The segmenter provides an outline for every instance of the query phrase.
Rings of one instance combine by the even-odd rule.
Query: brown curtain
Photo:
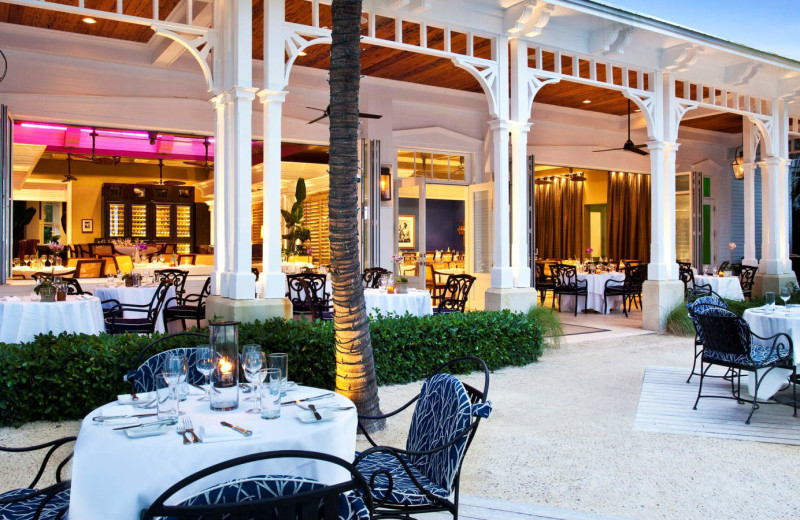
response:
[[[616,172],[612,172],[609,179],[607,200],[608,216],[608,257],[616,260],[629,259],[636,259],[643,263],[649,262],[651,220],[650,175]]]
[[[583,205],[584,183],[571,181],[563,178],[555,179],[552,184],[541,184],[535,186],[535,238],[538,251],[538,258],[543,259],[555,258],[559,259],[580,258],[583,235]]]

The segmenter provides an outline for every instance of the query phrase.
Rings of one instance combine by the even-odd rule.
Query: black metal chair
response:
[[[54,275],[49,272],[43,272],[39,271],[41,272],[36,272],[31,275],[31,278],[38,283],[45,281],[53,281]]]
[[[155,331],[156,323],[160,311],[164,303],[168,289],[172,286],[170,280],[162,280],[154,292],[151,300],[149,304],[123,304],[116,300],[107,300],[103,303],[111,303],[111,307],[107,308],[108,312],[114,314],[105,319],[107,331],[111,334],[128,333],[140,333],[151,334]],[[130,312],[147,314],[145,318],[123,318],[124,312]]]
[[[169,299],[165,302],[162,314],[166,331],[169,322],[173,321],[180,320],[185,331],[186,329],[186,319],[196,320],[198,330],[201,325],[201,320],[205,319],[205,300],[210,294],[210,277],[208,277],[204,284],[200,294],[193,294],[185,295],[182,302],[179,302],[177,296]],[[173,301],[174,305],[170,306]]]
[[[177,302],[182,305],[185,289],[185,285],[188,274],[188,272],[180,269],[162,269],[153,271],[157,281],[167,280],[172,283],[176,294]]]
[[[33,446],[16,448],[0,446],[0,452],[13,453],[22,453],[48,449],[34,478],[27,488],[14,489],[0,494],[0,517],[4,520],[55,520],[64,518],[69,508],[70,490],[70,480],[63,480],[62,473],[64,467],[71,458],[73,453],[68,454],[55,468],[55,484],[41,489],[35,487],[43,475],[54,453],[63,446],[76,440],[73,435]]]
[[[643,288],[643,284],[647,276],[647,263],[626,268],[626,274],[624,280],[616,280],[610,279],[606,281],[604,288],[604,313],[606,312],[607,306],[607,300],[609,296],[621,296],[623,300],[622,311],[627,318],[630,307],[630,302],[637,303],[637,297],[639,301],[637,307],[641,308],[641,296]]]
[[[728,261],[723,261],[720,265],[718,269],[716,274],[718,275],[722,274],[727,270],[728,270],[730,266],[730,262]]]
[[[299,283],[303,291],[305,297],[303,303],[306,305],[313,320],[330,321],[334,318],[333,313],[329,311],[322,300],[316,296],[316,294],[312,288],[311,284],[307,279],[300,278]]]
[[[67,293],[69,295],[92,295],[92,292],[84,291],[81,286],[77,279],[71,278],[61,278],[61,283],[66,285]]]
[[[558,297],[559,305],[559,311],[561,311],[561,296],[566,295],[575,296],[575,316],[577,316],[579,301],[579,296],[584,296],[584,309],[586,309],[586,303],[588,296],[588,285],[586,280],[579,280],[577,277],[577,271],[575,266],[561,264],[551,265],[551,269],[553,284],[553,302],[551,307],[555,306],[556,297]]]
[[[699,323],[705,340],[701,361],[708,366],[701,370],[698,394],[693,409],[697,410],[697,405],[701,397],[736,399],[739,402],[753,403],[745,423],[749,424],[755,410],[759,408],[758,399],[758,391],[764,376],[775,368],[790,369],[795,380],[797,373],[793,360],[793,344],[789,334],[781,333],[768,337],[762,337],[753,333],[746,321],[727,308],[711,305],[696,305],[689,311]],[[737,370],[737,384],[732,386],[732,395],[702,395],[704,377],[713,364]],[[741,395],[741,371],[749,371],[755,379],[753,400],[743,399]],[[793,415],[797,417],[796,385],[792,385],[793,389]],[[760,369],[766,369],[761,375],[757,374]]]
[[[197,332],[180,332],[159,337],[145,346],[139,353],[133,364],[138,368],[127,371],[123,379],[131,385],[133,394],[156,391],[156,375],[163,370],[163,364],[168,353],[178,353],[187,357],[187,383],[192,384],[199,384],[205,381],[204,376],[197,370],[196,355],[196,345],[209,343],[209,335]],[[167,345],[174,347],[152,354],[156,350],[163,349]]]
[[[369,492],[369,483],[360,475],[355,466],[337,457],[322,453],[292,450],[257,453],[239,457],[214,465],[188,476],[166,490],[147,508],[141,512],[140,520],[153,520],[163,518],[218,520],[226,519],[293,520],[369,520],[374,505]],[[269,476],[258,472],[264,461],[290,458],[304,464],[316,463],[330,463],[351,474],[349,479],[333,484],[323,484],[313,479],[286,475]],[[167,501],[179,494],[194,483],[234,467],[238,468],[246,465],[252,466],[253,476],[222,482],[183,498],[176,505],[166,505]]]
[[[459,275],[449,275],[446,283],[441,293],[441,296],[437,307],[433,309],[434,314],[463,313],[467,302],[468,296],[472,286],[477,277],[465,274]]]
[[[491,402],[487,401],[489,385],[489,372],[486,363],[475,357],[462,357],[441,365],[423,384],[419,394],[397,410],[378,416],[359,416],[359,428],[373,447],[356,454],[355,463],[359,471],[370,483],[372,496],[376,506],[375,518],[411,518],[412,514],[435,512],[448,512],[457,520],[459,503],[459,485],[462,463],[482,418],[487,418],[491,411]],[[416,402],[405,449],[377,445],[360,420],[380,421],[395,415],[409,407]],[[446,371],[465,363],[483,373],[484,384],[481,391],[463,383]]]
[[[391,274],[391,272],[383,268],[379,267],[371,267],[369,268],[365,268],[362,275],[362,279],[364,288],[378,288],[379,286],[381,277],[385,275]]]
[[[551,277],[546,275],[545,264],[537,262],[535,265],[535,287],[539,294],[541,304],[543,304],[546,298],[547,291],[553,291],[554,285]]]
[[[699,373],[696,369],[698,360],[701,356],[705,339],[702,332],[702,328],[692,312],[696,305],[698,310],[702,305],[712,305],[724,308],[728,308],[726,303],[717,294],[712,292],[714,294],[708,295],[694,296],[686,306],[691,320],[696,332],[694,344],[694,352],[693,365],[689,376],[686,382],[689,383],[693,375],[701,375],[702,369],[702,360],[701,363],[701,370]],[[721,377],[719,376],[707,376],[705,377]]]
[[[291,302],[293,306],[293,314],[303,315],[312,313],[305,296],[305,290],[301,280],[306,282],[311,293],[324,310],[328,309],[330,305],[330,296],[326,290],[326,283],[327,275],[315,273],[299,273],[286,275],[288,291],[286,296]]]
[[[758,267],[742,265],[741,270],[738,276],[739,276],[740,283],[743,294],[746,299],[750,299],[752,296],[752,290],[754,283],[755,276],[758,270]]]

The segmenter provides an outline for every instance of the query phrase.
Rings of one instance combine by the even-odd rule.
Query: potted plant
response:
[[[122,280],[124,281],[126,287],[133,287],[134,285],[134,277],[132,272],[126,274],[122,276]]]
[[[405,277],[400,276],[396,284],[397,292],[399,294],[407,294],[408,292],[408,279]]]
[[[34,293],[38,295],[42,302],[53,302],[56,300],[57,288],[53,283],[52,279],[44,279],[37,284],[34,288]]]

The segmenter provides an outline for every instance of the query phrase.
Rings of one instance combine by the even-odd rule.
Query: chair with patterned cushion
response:
[[[434,309],[434,314],[462,313],[464,312],[470,290],[477,277],[465,274],[460,275],[449,275],[446,283],[440,295],[439,303]]]
[[[162,280],[154,292],[150,302],[146,304],[125,304],[113,299],[103,301],[105,322],[108,334],[133,333],[152,334],[155,330],[157,319],[166,297],[167,291],[171,286],[171,282],[167,280]],[[145,317],[127,318],[123,317],[126,312],[146,315]]]
[[[551,269],[553,284],[553,300],[552,307],[555,307],[556,296],[559,303],[559,311],[561,311],[561,296],[566,295],[575,296],[575,316],[577,316],[579,301],[579,296],[584,296],[584,308],[586,308],[586,301],[588,297],[588,285],[587,280],[581,280],[577,278],[577,271],[575,266],[562,264],[551,265]]]
[[[232,519],[297,520],[370,520],[373,504],[369,491],[369,483],[358,473],[355,466],[339,458],[323,453],[294,450],[281,451],[256,453],[239,457],[214,465],[188,476],[169,488],[141,513],[140,520],[152,520],[163,518],[199,519],[214,520],[228,518]],[[264,465],[264,461],[275,461],[275,459],[291,459],[294,465],[333,465],[339,474],[350,474],[348,478],[332,484],[324,484],[311,478],[288,475],[269,475],[257,474]],[[241,477],[216,484],[186,496],[182,494],[186,488],[200,480],[213,481],[211,476],[232,468],[239,474],[247,474],[247,466],[252,467],[253,476]]]
[[[167,280],[171,282],[175,290],[177,300],[179,304],[182,304],[184,295],[186,279],[188,275],[188,271],[177,269],[160,269],[152,271],[157,281]]]
[[[53,456],[61,447],[75,441],[77,437],[71,436],[51,441],[35,446],[16,448],[0,446],[0,452],[11,453],[24,453],[47,449],[46,453],[37,473],[31,483],[25,488],[11,490],[0,494],[0,519],[7,520],[55,520],[64,518],[69,508],[70,490],[70,481],[62,478],[62,470],[72,456],[72,452],[65,456],[57,465],[55,469],[55,484],[41,489],[35,487],[40,480]]]
[[[698,359],[700,359],[705,339],[702,333],[702,328],[692,312],[696,305],[698,310],[704,305],[712,305],[728,309],[727,305],[718,295],[704,295],[692,299],[692,301],[686,305],[687,310],[696,332],[694,346],[694,354],[693,365],[689,376],[686,382],[689,383],[693,375],[701,375],[696,369]],[[706,376],[709,377],[721,377],[719,376]],[[701,364],[701,372],[702,370],[702,361]]]
[[[180,332],[159,337],[145,346],[139,353],[133,364],[138,368],[127,371],[123,379],[131,385],[133,394],[151,392],[156,389],[156,375],[162,372],[165,359],[168,354],[175,353],[187,357],[187,384],[202,384],[205,380],[204,376],[196,369],[196,345],[209,344],[209,335],[197,332]]]
[[[793,345],[791,337],[785,333],[779,333],[769,337],[761,337],[752,332],[747,322],[735,313],[723,307],[708,304],[693,306],[690,312],[699,323],[704,339],[701,361],[708,366],[701,369],[698,393],[693,409],[697,410],[697,405],[701,397],[734,399],[738,402],[753,403],[745,423],[749,424],[755,410],[759,408],[758,397],[759,388],[765,377],[775,368],[789,369],[792,373],[792,380],[796,380],[797,372],[793,360]],[[723,366],[737,371],[737,384],[732,386],[732,395],[702,394],[704,380],[708,371],[713,365]],[[741,390],[741,371],[750,371],[754,384],[753,398],[749,400],[742,397]],[[793,391],[793,415],[797,417],[796,385],[792,385]]]
[[[372,497],[376,505],[375,518],[408,518],[412,515],[438,511],[451,513],[455,520],[458,516],[459,483],[462,463],[482,418],[488,417],[491,411],[491,402],[487,401],[489,382],[488,366],[481,359],[474,357],[463,357],[441,365],[423,384],[419,394],[395,411],[377,416],[359,416],[359,428],[373,447],[356,454],[355,463],[360,473],[370,482]],[[405,449],[377,445],[370,436],[362,421],[381,421],[403,411],[414,403],[415,405]],[[446,371],[453,370],[456,364],[458,369],[477,368],[483,375],[483,389],[479,390],[463,383]]]
[[[73,276],[75,278],[102,278],[104,275],[106,260],[104,259],[79,259],[76,263],[75,270]]]
[[[326,290],[327,275],[315,273],[298,273],[286,275],[287,285],[288,288],[287,297],[291,302],[293,307],[293,314],[300,315],[304,315],[311,314],[311,310],[306,300],[305,289],[300,280],[304,281],[308,284],[308,288],[317,302],[326,311],[330,306],[330,295]]]
[[[752,290],[754,283],[755,276],[758,270],[758,267],[752,266],[742,265],[740,269],[739,278],[742,291],[745,298],[749,300],[752,295]]]
[[[186,319],[196,320],[198,330],[201,325],[201,320],[205,319],[205,303],[206,299],[210,294],[210,277],[208,277],[204,284],[200,294],[193,294],[185,295],[182,302],[178,302],[177,297],[170,298],[165,303],[162,315],[166,331],[169,322],[173,321],[180,320],[185,331],[186,327]]]
[[[392,273],[384,268],[378,267],[371,267],[369,268],[365,268],[362,275],[362,280],[364,288],[378,288],[380,284],[380,280],[382,276],[387,275]]]

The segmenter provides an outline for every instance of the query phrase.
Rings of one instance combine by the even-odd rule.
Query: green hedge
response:
[[[56,421],[81,418],[93,409],[115,399],[116,394],[129,392],[129,386],[121,380],[150,339],[139,335],[98,336],[62,333],[37,336],[33,342],[18,345],[0,344],[0,425],[17,425],[36,420]],[[526,315],[502,312],[478,312],[431,317],[379,317],[370,324],[378,382],[383,385],[411,382],[424,378],[440,363],[464,355],[475,355],[485,360],[491,369],[535,362],[542,353],[544,341],[541,327]],[[275,319],[239,326],[239,344],[258,343],[268,351],[289,352],[290,378],[303,384],[324,388],[334,388],[334,331],[332,322],[318,323]],[[160,343],[160,350],[197,343],[192,337]]]

